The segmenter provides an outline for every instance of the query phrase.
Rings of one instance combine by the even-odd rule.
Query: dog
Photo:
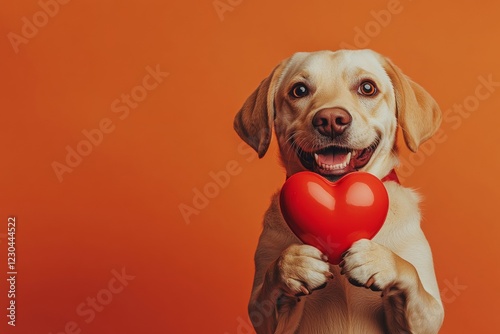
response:
[[[329,333],[437,333],[442,325],[444,312],[435,275],[431,249],[420,227],[419,194],[400,185],[394,177],[386,178],[398,163],[397,132],[400,127],[406,144],[413,152],[436,132],[441,123],[441,111],[431,95],[401,72],[389,59],[371,50],[339,50],[334,51],[299,52],[282,61],[246,100],[234,119],[234,128],[240,137],[258,153],[259,159],[264,156],[270,144],[273,128],[278,142],[280,157],[287,178],[298,172],[308,170],[334,181],[353,171],[364,171],[383,179],[390,199],[389,211],[384,225],[372,240],[363,239],[353,243],[338,266],[329,264],[326,255],[313,246],[303,244],[291,231],[283,219],[279,205],[279,191],[275,194],[264,217],[263,228],[255,254],[255,275],[248,311],[256,333]]]

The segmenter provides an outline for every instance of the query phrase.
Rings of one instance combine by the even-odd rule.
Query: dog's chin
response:
[[[367,165],[376,149],[378,141],[376,141],[372,144],[364,149],[354,149],[346,147],[334,146],[329,146],[313,152],[308,152],[296,146],[296,153],[303,167],[308,170],[319,174],[331,181],[336,181],[346,174],[357,171]]]

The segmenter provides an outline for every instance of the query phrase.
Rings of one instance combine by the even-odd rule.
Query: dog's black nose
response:
[[[314,127],[318,130],[319,133],[325,136],[333,138],[337,135],[341,135],[348,128],[352,121],[352,116],[346,110],[339,108],[326,108],[328,109],[323,109],[317,112],[313,118],[312,122]]]

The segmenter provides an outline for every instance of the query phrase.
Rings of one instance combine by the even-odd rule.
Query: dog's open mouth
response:
[[[329,146],[313,152],[306,152],[296,145],[294,145],[298,156],[303,166],[309,170],[315,172],[332,180],[335,180],[346,174],[357,170],[365,166],[369,161],[377,146],[378,141],[374,141],[376,142],[366,148],[360,150],[352,149],[346,147],[334,146]]]

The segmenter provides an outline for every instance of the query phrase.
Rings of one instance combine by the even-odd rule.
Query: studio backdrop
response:
[[[402,185],[417,189],[422,195],[423,229],[432,247],[437,277],[445,310],[445,320],[441,333],[498,333],[499,261],[500,160],[498,154],[500,114],[500,19],[500,5],[493,1],[471,2],[414,0],[338,1],[267,1],[259,0],[137,1],[25,0],[0,3],[0,134],[0,290],[0,332],[25,334],[122,333],[199,333],[222,334],[252,333],[247,308],[253,277],[253,256],[271,195],[281,187],[286,177],[278,162],[276,140],[262,159],[235,134],[232,120],[244,101],[280,61],[299,51],[370,48],[386,56],[437,99],[443,114],[441,129],[415,153],[410,153],[399,136],[401,164],[398,170]]]

